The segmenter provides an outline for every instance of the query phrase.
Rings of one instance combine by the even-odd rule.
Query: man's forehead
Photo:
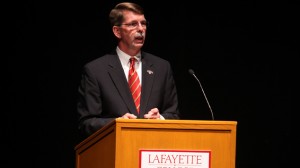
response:
[[[136,20],[138,21],[145,20],[145,18],[144,14],[138,14],[131,11],[123,11],[124,22],[125,21],[132,21]]]

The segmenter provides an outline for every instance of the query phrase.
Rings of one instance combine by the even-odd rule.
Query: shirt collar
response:
[[[116,49],[117,55],[119,56],[120,60],[123,65],[127,65],[129,62],[129,60],[132,56],[129,55],[124,52],[117,46]],[[141,58],[141,52],[140,52],[135,56],[134,57],[136,58],[138,63],[140,62]]]

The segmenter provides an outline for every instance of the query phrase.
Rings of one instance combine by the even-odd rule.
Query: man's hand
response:
[[[160,117],[161,117],[158,109],[156,108],[152,108],[154,109],[151,109],[148,113],[144,115],[144,118],[149,119],[160,119]]]

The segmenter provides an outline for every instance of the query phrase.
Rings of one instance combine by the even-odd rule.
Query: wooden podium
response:
[[[166,120],[132,119],[116,119],[84,140],[75,147],[76,155],[76,168],[139,168],[140,150],[191,150],[210,151],[210,168],[235,168],[236,146],[236,131],[237,121],[218,121],[196,120]]]

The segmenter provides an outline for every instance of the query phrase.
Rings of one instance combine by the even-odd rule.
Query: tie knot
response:
[[[136,59],[132,57],[131,59],[130,57],[130,63],[131,65],[135,64],[135,61]]]

